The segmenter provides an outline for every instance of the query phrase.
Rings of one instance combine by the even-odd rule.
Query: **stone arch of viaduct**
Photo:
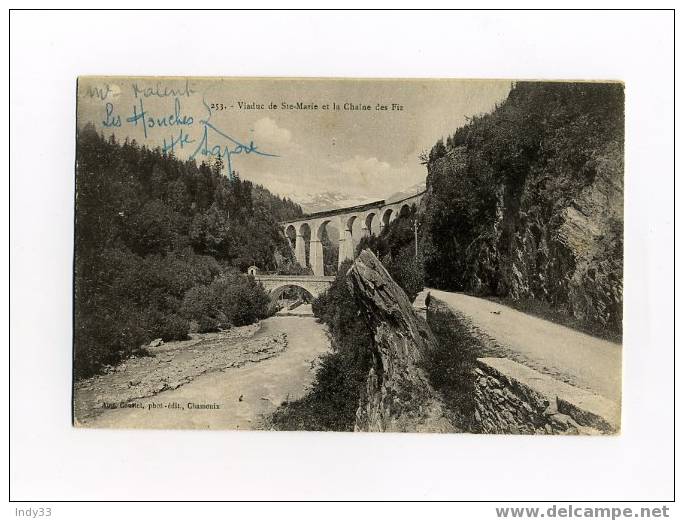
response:
[[[347,208],[339,209],[311,214],[280,223],[285,235],[289,239],[294,251],[297,262],[303,267],[310,266],[315,276],[324,276],[323,249],[321,241],[326,226],[332,221],[339,231],[339,246],[338,265],[348,259],[353,259],[356,247],[363,236],[370,235],[377,219],[381,231],[394,220],[404,211],[414,205],[418,206],[425,192],[398,201],[387,203],[383,200]],[[360,227],[354,225],[357,219],[361,222],[360,233],[356,236],[354,230]],[[309,236],[309,256],[307,264],[306,248],[307,236]]]

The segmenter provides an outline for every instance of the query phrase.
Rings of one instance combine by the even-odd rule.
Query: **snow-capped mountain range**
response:
[[[296,197],[296,202],[300,204],[305,213],[309,214],[329,210],[354,206],[372,202],[381,199],[363,196],[353,196],[337,191],[322,192],[324,193],[310,194]],[[423,182],[412,186],[400,191],[385,197],[385,201],[392,202],[400,200],[416,194],[425,190],[425,183]]]

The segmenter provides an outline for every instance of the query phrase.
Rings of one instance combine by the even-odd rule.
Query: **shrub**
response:
[[[150,255],[144,258],[124,248],[110,248],[93,253],[77,256],[75,297],[74,370],[76,378],[86,377],[99,372],[104,365],[113,365],[124,359],[153,339],[160,337],[166,341],[186,338],[189,328],[188,320],[178,314],[185,293],[198,284],[209,284],[219,273],[218,263],[212,258],[195,254],[189,249],[165,255]]]
[[[183,217],[159,200],[152,199],[146,203],[136,212],[131,215],[126,214],[123,235],[127,243],[138,253],[142,255],[170,251],[174,246],[178,246],[183,239],[178,232],[183,229]]]
[[[310,393],[300,400],[283,404],[275,411],[270,420],[271,425],[279,430],[334,431],[352,431],[355,421],[357,408],[368,370],[349,358],[349,353],[337,351],[322,356],[315,377],[315,382]]]
[[[252,277],[248,277],[235,273],[230,273],[206,286],[199,286],[192,288],[185,294],[181,307],[181,314],[185,319],[197,322],[199,332],[207,332],[237,326],[248,325],[268,316],[269,298],[262,287]]]
[[[218,263],[213,257],[195,254],[191,248],[186,249],[166,255],[151,255],[144,258],[141,272],[135,274],[139,289],[145,292],[147,296],[156,294],[162,298],[158,301],[162,309],[165,302],[170,304],[169,310],[174,312],[178,310],[183,297],[190,288],[200,285],[206,285],[210,283],[220,274],[221,269]],[[172,297],[172,300],[163,300],[168,297]]]
[[[413,301],[424,287],[424,275],[422,257],[416,258],[413,244],[404,247],[394,256],[390,254],[381,260],[394,280],[405,292],[409,300]]]
[[[497,352],[492,352],[478,339],[471,333],[465,323],[448,310],[443,309],[440,304],[431,305],[428,310],[430,326],[437,340],[437,348],[426,353],[421,364],[427,375],[431,386],[439,393],[452,416],[453,423],[467,432],[476,432],[478,423],[475,419],[475,394],[473,372],[478,357],[487,356],[502,356]]]
[[[298,262],[288,259],[284,259],[278,267],[276,273],[279,275],[313,275],[312,267],[302,267]]]
[[[87,377],[99,372],[106,365],[114,365],[138,351],[152,339],[151,334],[144,327],[140,313],[133,309],[123,309],[113,315],[95,312],[80,316],[74,331],[74,377],[78,379]]]
[[[148,310],[148,330],[153,338],[160,338],[165,341],[180,340],[188,339],[189,325],[189,321],[175,313],[169,314],[164,314],[155,309]]]
[[[196,286],[187,291],[183,299],[181,307],[181,315],[187,319],[197,322],[197,331],[201,333],[215,331],[222,327],[226,326],[225,315],[220,313],[219,307],[209,286]]]

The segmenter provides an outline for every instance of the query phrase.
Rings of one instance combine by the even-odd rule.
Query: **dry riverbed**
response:
[[[167,343],[150,349],[152,356],[133,358],[114,368],[109,373],[78,382],[74,387],[75,425],[90,427],[157,428],[259,428],[261,419],[284,401],[304,395],[312,379],[318,357],[330,348],[324,327],[312,317],[272,317],[257,324],[218,333],[193,335],[191,340]]]

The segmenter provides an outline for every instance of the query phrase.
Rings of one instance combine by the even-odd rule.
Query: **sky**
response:
[[[176,78],[80,77],[78,92],[78,127],[90,122],[107,136],[113,134],[120,140],[129,138],[153,148],[159,146],[181,158],[195,157],[198,162],[220,155],[241,177],[263,185],[273,192],[303,204],[323,194],[336,195],[336,206],[385,198],[424,182],[427,172],[418,159],[420,153],[467,122],[467,118],[490,111],[508,95],[511,85],[510,80],[418,80]],[[309,108],[296,109],[298,102]]]

